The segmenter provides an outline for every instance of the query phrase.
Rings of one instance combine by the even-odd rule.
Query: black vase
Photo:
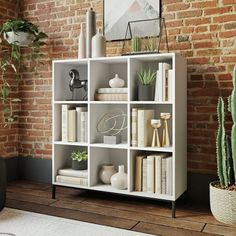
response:
[[[138,85],[138,101],[153,101],[154,99],[154,86],[150,85],[145,85],[142,84]]]
[[[6,172],[5,161],[4,159],[0,157],[0,211],[4,208],[5,204],[6,194]]]
[[[83,170],[87,169],[87,160],[83,161],[76,161],[72,160],[72,169],[75,170]]]

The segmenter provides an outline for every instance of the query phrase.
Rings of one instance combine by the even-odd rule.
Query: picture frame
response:
[[[132,31],[133,35],[140,37],[155,36],[159,36],[160,32],[160,26],[159,21],[153,21],[150,23],[150,19],[159,19],[161,16],[161,0],[127,0],[123,1],[117,0],[103,0],[103,32],[105,36],[107,41],[118,41],[130,39],[131,35],[127,37],[126,33],[127,27],[129,22],[137,21],[140,23],[133,27]]]

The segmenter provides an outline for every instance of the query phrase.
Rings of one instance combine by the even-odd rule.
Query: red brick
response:
[[[199,9],[204,8],[213,7],[217,6],[217,1],[213,0],[215,1],[208,1],[194,2],[192,3],[192,7],[195,8],[201,8]]]

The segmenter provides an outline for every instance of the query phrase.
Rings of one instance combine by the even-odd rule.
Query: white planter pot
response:
[[[14,42],[21,47],[28,47],[31,43],[32,45],[33,39],[34,41],[34,36],[31,34],[20,31],[16,32],[10,32],[4,33],[4,39],[10,44],[14,43]]]
[[[219,221],[228,224],[236,224],[236,191],[232,191],[221,189],[214,187],[214,185],[218,182],[214,182],[210,183],[210,203],[211,211],[214,217]]]

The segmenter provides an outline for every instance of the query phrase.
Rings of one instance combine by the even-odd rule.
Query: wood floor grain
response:
[[[70,188],[57,187],[56,199],[51,199],[51,185],[24,181],[18,181],[9,184],[7,190],[7,207],[28,211],[76,220],[115,227],[135,231],[156,235],[167,235],[182,236],[225,235],[236,236],[236,226],[229,226],[216,221],[210,212],[208,208],[191,204],[177,204],[176,219],[171,218],[171,211],[170,204],[157,201],[122,196],[111,194],[74,189]]]

